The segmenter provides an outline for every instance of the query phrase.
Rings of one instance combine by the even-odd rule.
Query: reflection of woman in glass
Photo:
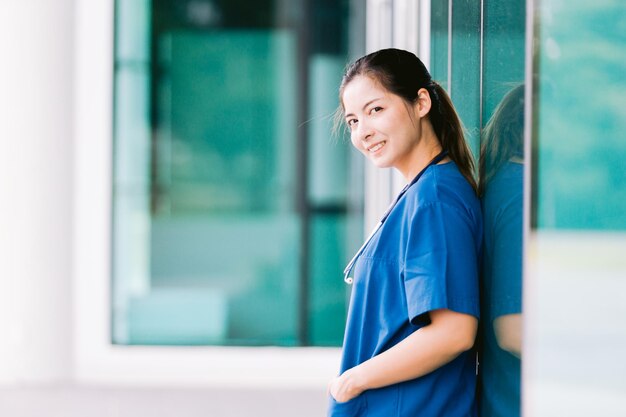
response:
[[[522,264],[523,186],[523,166],[524,86],[520,85],[509,92],[498,105],[492,117],[484,128],[480,162],[480,182],[479,191],[481,195],[485,227],[483,273],[481,284],[481,311],[480,390],[481,416],[520,416],[520,387]]]
[[[343,349],[341,374],[329,384],[331,416],[437,416],[456,417],[476,415],[475,399],[476,359],[473,347],[477,329],[479,252],[482,244],[482,218],[472,173],[472,156],[466,144],[458,117],[446,92],[432,79],[421,61],[414,55],[406,51],[387,49],[370,54],[356,61],[345,73],[340,90],[340,100],[353,145],[378,167],[395,167],[409,182],[370,239],[347,268],[348,274],[354,265],[354,282]]]

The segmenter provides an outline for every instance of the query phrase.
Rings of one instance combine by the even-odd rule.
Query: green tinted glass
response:
[[[537,140],[533,145],[537,156],[533,186],[536,194],[533,225],[540,229],[626,229],[626,142],[623,137],[626,130],[626,111],[623,104],[626,87],[626,38],[624,4],[620,1],[585,2],[577,0],[574,5],[551,1],[540,2],[540,48],[536,68],[538,74],[533,118],[537,127]]]
[[[525,50],[525,2],[518,0],[476,2],[461,0],[433,3],[431,19],[431,64],[433,77],[447,88],[466,130],[466,139],[479,164],[478,174],[483,215],[484,234],[481,276],[481,309],[479,341],[480,416],[520,416],[521,359],[522,283],[524,142]]]
[[[113,270],[113,342],[121,344],[340,345],[346,312],[346,295],[340,272],[360,234],[360,210],[349,210],[350,190],[362,188],[362,178],[348,174],[354,169],[353,156],[345,142],[332,138],[330,117],[337,104],[337,88],[348,53],[347,2],[320,2],[304,12],[304,3],[296,2],[279,6],[269,1],[257,3],[117,0],[116,7]]]
[[[450,29],[449,0],[445,1],[436,1],[431,3],[431,42],[430,71],[431,75],[444,89],[448,90],[449,78],[449,59],[452,59],[449,55],[449,41],[451,41],[449,35]]]
[[[452,8],[451,55],[451,83],[449,91],[454,104],[466,130],[466,138],[474,155],[478,157],[480,140],[481,72],[481,12],[480,3],[473,0],[455,0]]]

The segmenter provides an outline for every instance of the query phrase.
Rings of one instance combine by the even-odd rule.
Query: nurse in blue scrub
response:
[[[456,417],[476,415],[475,389],[477,364],[474,348],[479,312],[478,285],[478,266],[483,233],[480,204],[476,194],[473,159],[466,143],[460,121],[447,93],[433,80],[421,61],[410,52],[388,48],[362,57],[347,69],[340,87],[340,102],[353,146],[379,168],[393,167],[401,173],[408,184],[346,270],[346,281],[353,284],[340,372],[329,384],[330,403],[328,416],[427,416]]]

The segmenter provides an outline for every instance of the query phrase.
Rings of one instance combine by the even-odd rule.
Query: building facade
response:
[[[67,382],[115,385],[323,389],[337,370],[349,290],[342,281],[341,269],[402,185],[400,176],[366,166],[333,123],[339,80],[347,62],[367,52],[389,46],[417,52],[457,107],[479,166],[486,229],[482,285],[481,384],[483,415],[623,415],[626,411],[624,299],[626,287],[626,147],[625,10],[619,1],[430,1],[390,0],[297,1],[35,0],[0,4],[0,22],[3,29],[2,114],[4,152],[0,153],[4,214],[1,218],[0,322],[5,330],[0,352],[0,384]]]

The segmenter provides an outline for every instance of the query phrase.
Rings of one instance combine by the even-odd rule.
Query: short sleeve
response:
[[[414,325],[423,326],[429,323],[428,312],[437,309],[447,309],[479,317],[478,274],[478,263],[481,240],[476,235],[482,233],[476,219],[462,208],[439,202],[420,205],[408,221],[408,234],[404,264],[404,281],[409,319]]]

